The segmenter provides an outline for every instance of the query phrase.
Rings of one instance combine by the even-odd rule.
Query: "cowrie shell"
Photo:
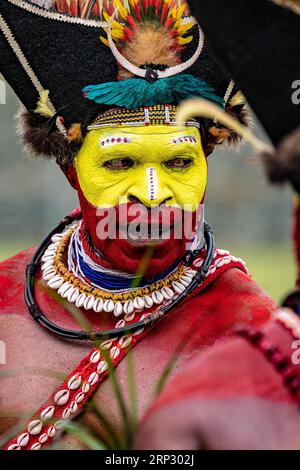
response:
[[[68,402],[70,393],[69,392],[68,390],[64,389],[57,392],[54,398],[54,402],[59,406],[65,405]]]
[[[51,252],[56,251],[57,245],[58,247],[59,242],[56,242],[49,244],[45,252],[45,253],[47,252]]]
[[[72,303],[76,302],[80,294],[79,290],[80,289],[71,287],[73,288],[68,291],[68,301]]]
[[[193,266],[197,268],[201,267],[203,263],[203,259],[197,259],[193,262]]]
[[[97,371],[98,373],[102,373],[106,371],[107,369],[108,371],[108,363],[107,365],[106,361],[102,361],[98,364]]]
[[[124,312],[127,314],[131,314],[134,310],[134,305],[132,301],[131,300],[127,300],[125,303],[123,309],[124,307]]]
[[[114,302],[110,299],[111,300],[106,300],[104,303],[103,308],[105,312],[109,313],[114,311]]]
[[[225,250],[220,249],[216,250],[218,255],[222,256],[225,255],[230,255],[230,252],[226,250]]]
[[[83,307],[87,310],[91,310],[93,307],[95,300],[94,296],[89,296],[85,299]]]
[[[111,359],[114,360],[118,357],[120,353],[120,349],[116,346],[115,346],[111,348],[110,353]]]
[[[132,314],[127,314],[124,316],[124,320],[127,322],[131,322],[135,317],[136,313],[135,315],[135,312],[130,313]]]
[[[102,341],[104,342],[100,343],[100,349],[106,350],[110,349],[110,348],[112,345],[112,340],[105,340],[107,341]]]
[[[43,424],[42,426],[42,421],[38,420],[32,420],[28,425],[27,429],[29,433],[29,434],[34,435],[38,435],[41,431]]]
[[[51,264],[51,265],[43,269],[42,268],[43,274],[43,276],[49,274],[47,273],[51,273],[56,272],[54,266],[53,268],[53,264]]]
[[[144,296],[145,306],[146,308],[150,308],[152,307],[154,302],[153,301],[151,297],[147,295]]]
[[[29,440],[29,433],[25,432],[27,433],[23,433],[18,437],[17,442],[18,446],[24,447],[28,444]]]
[[[44,254],[41,260],[43,262],[53,261],[55,257],[55,254],[50,254],[52,255],[46,254]]]
[[[191,277],[187,276],[185,276],[185,275],[181,277],[181,281],[185,281],[186,282],[189,284],[190,284],[192,280]]]
[[[66,408],[63,413],[62,415],[63,419],[68,419],[70,417],[70,413],[71,413],[69,408]]]
[[[104,304],[102,299],[101,298],[97,298],[94,303],[93,308],[93,310],[97,313],[98,313],[102,312]]]
[[[43,276],[42,276],[45,281],[50,281],[56,274],[56,272],[54,268],[48,270],[43,273]]]
[[[9,446],[8,449],[9,450],[21,450],[20,446],[17,444],[13,444]]]
[[[96,363],[99,362],[101,356],[99,351],[95,351],[91,354],[90,358],[90,362],[92,363]]]
[[[68,296],[68,292],[71,287],[72,289],[72,287],[68,282],[64,282],[66,283],[63,283],[61,287],[58,290],[58,294],[62,296],[60,297],[66,298]]]
[[[175,281],[173,284],[173,288],[176,293],[180,294],[184,292],[185,288],[180,282]]]
[[[162,294],[158,291],[154,291],[151,296],[154,303],[157,304],[161,304],[163,302],[164,298]]]
[[[181,277],[180,282],[185,288],[188,287],[191,281],[189,279],[189,282],[188,282],[182,278]]]
[[[64,279],[57,275],[50,279],[47,284],[50,288],[54,289],[58,289],[64,282]]]
[[[220,261],[216,263],[216,267],[220,267],[224,266],[227,262],[226,259],[220,259],[222,260],[218,260]]]
[[[62,298],[64,298],[69,299],[74,291],[74,287],[73,289],[72,285],[69,285],[69,287],[62,296]]]
[[[121,338],[120,339],[118,344],[121,349],[125,349],[131,344],[132,340],[132,336],[127,335],[129,336],[124,336]]]
[[[48,269],[53,267],[53,260],[50,260],[44,263],[43,264],[41,269],[43,270],[41,271],[44,271]]]
[[[71,377],[68,382],[68,388],[72,390],[76,390],[81,384],[82,379],[81,376],[75,375]]]
[[[136,297],[134,301],[134,308],[138,310],[143,309],[145,307],[145,303],[144,299],[140,297]]]
[[[118,321],[115,327],[116,329],[121,328],[123,328],[126,324],[125,320],[123,319],[122,319]]]
[[[78,410],[78,406],[76,401],[74,401],[70,404],[69,409],[71,413],[76,413]]]
[[[163,287],[161,290],[161,292],[163,296],[166,300],[170,300],[174,297],[174,293],[173,290],[168,287]]]
[[[89,392],[90,388],[90,384],[87,382],[85,382],[82,386],[82,392],[87,393]]]
[[[85,394],[82,392],[78,393],[75,397],[75,401],[76,403],[80,403],[84,400]]]
[[[197,271],[194,270],[190,268],[189,267],[186,271],[185,275],[190,277],[194,277],[197,272]]]
[[[85,293],[81,293],[77,299],[76,301],[76,305],[79,309],[80,308],[82,307],[84,303],[86,298],[86,294]]]
[[[39,443],[35,443],[31,446],[31,450],[39,450],[41,448],[41,444],[38,442]]]
[[[91,386],[95,385],[98,381],[99,380],[99,376],[97,372],[93,372],[95,373],[92,373],[89,377],[88,381]]]
[[[39,437],[39,441],[41,444],[45,443],[48,439],[48,435],[45,433],[43,434]]]
[[[52,242],[54,243],[61,242],[62,238],[63,240],[64,234],[57,233],[59,234],[54,234],[51,239]]]
[[[50,426],[47,432],[48,436],[52,438],[54,437],[56,432],[56,428],[54,426]]]
[[[118,302],[116,302],[114,309],[114,314],[117,318],[119,316],[123,313],[123,309],[122,304],[119,300]]]
[[[43,410],[40,415],[42,420],[47,420],[52,418],[54,413],[54,408],[53,406],[49,406]]]

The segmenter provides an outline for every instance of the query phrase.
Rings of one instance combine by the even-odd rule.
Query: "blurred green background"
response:
[[[243,258],[254,277],[274,299],[279,300],[294,286],[295,267],[290,239],[292,204],[292,192],[287,188],[272,187],[267,184],[261,164],[248,147],[244,146],[239,153],[234,150],[219,150],[209,157],[209,181],[205,207],[206,219],[213,228],[215,233],[218,247],[230,249],[232,253]],[[0,104],[0,156],[1,160],[0,173],[0,261],[40,241],[58,221],[74,207],[78,205],[75,194],[54,162],[33,161],[26,158],[16,137],[14,116],[19,106],[10,89],[6,86],[6,104]],[[262,130],[255,125],[255,133],[263,136]]]

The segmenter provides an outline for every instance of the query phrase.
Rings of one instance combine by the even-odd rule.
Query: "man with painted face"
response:
[[[243,322],[260,325],[268,319],[275,305],[250,278],[244,263],[227,252],[214,249],[212,230],[202,221],[207,175],[207,157],[216,145],[237,137],[214,120],[191,120],[180,126],[176,119],[177,106],[182,100],[194,96],[207,98],[223,110],[243,120],[243,99],[231,80],[210,55],[200,28],[188,14],[185,5],[175,6],[167,1],[132,2],[126,7],[119,1],[103,6],[101,1],[87,2],[82,9],[79,2],[52,2],[50,11],[20,0],[7,0],[0,8],[0,69],[25,106],[19,117],[21,134],[27,153],[54,158],[78,193],[81,211],[75,211],[60,223],[38,250],[31,249],[1,263],[1,339],[6,342],[9,358],[8,369],[22,369],[20,374],[6,376],[1,385],[0,432],[7,431],[28,413],[32,416],[13,438],[6,438],[5,449],[38,450],[49,444],[60,434],[65,422],[76,417],[83,410],[80,418],[109,444],[109,437],[85,404],[92,398],[119,437],[124,434],[123,422],[108,375],[109,365],[116,368],[125,395],[127,369],[125,355],[131,348],[137,380],[138,418],[145,411],[152,400],[155,385],[177,350],[177,368],[188,357],[232,332],[235,326]],[[37,369],[52,371],[49,375],[38,374]],[[78,340],[94,340],[94,344]]]

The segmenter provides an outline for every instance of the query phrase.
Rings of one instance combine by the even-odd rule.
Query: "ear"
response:
[[[70,165],[60,165],[60,167],[67,179],[69,183],[72,187],[74,189],[77,191],[78,189],[78,182],[76,169],[74,165],[72,164],[68,164]]]

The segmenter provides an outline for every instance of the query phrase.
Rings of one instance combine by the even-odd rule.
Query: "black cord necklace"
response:
[[[67,339],[91,341],[100,340],[104,340],[112,338],[116,338],[133,333],[154,323],[159,319],[171,311],[181,302],[197,287],[202,284],[214,258],[215,250],[215,245],[213,233],[211,229],[207,223],[204,224],[204,234],[206,245],[206,254],[202,266],[196,273],[186,290],[173,301],[163,307],[159,307],[156,311],[143,320],[124,327],[105,331],[98,330],[92,331],[83,331],[66,329],[50,321],[42,312],[36,302],[34,289],[36,274],[40,265],[41,259],[50,242],[53,235],[62,231],[73,222],[81,218],[80,214],[74,216],[71,214],[61,221],[49,234],[40,245],[26,269],[25,300],[29,313],[37,323],[44,327],[52,333],[63,338]],[[184,264],[188,267],[199,253],[198,251],[192,252],[186,252]]]

